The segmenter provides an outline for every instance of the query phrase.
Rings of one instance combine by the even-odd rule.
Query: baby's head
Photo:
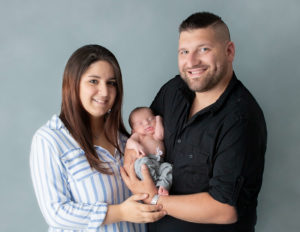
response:
[[[154,134],[156,122],[155,117],[151,109],[147,107],[137,107],[130,113],[129,118],[129,124],[132,130],[132,132],[144,135],[149,134]]]

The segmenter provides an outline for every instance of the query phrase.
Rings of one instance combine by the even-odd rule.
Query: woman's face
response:
[[[81,102],[84,108],[90,115],[92,119],[98,119],[104,117],[107,112],[111,109],[114,103],[117,94],[117,90],[116,86],[117,84],[116,79],[112,65],[106,61],[100,61],[92,63],[86,71],[81,77],[80,81],[79,92]]]

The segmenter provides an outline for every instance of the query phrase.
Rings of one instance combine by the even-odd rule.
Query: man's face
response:
[[[220,82],[228,73],[229,67],[231,67],[234,55],[234,46],[232,42],[222,40],[222,38],[218,38],[217,33],[212,28],[208,27],[208,28],[195,29],[181,32],[179,38],[178,61],[179,70],[182,77],[192,91],[199,92],[205,92],[217,87]]]

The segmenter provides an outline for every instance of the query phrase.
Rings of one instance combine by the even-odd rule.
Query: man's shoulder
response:
[[[177,75],[171,79],[164,84],[161,88],[159,94],[160,92],[160,96],[163,96],[168,98],[168,99],[170,98],[174,100],[176,100],[172,98],[176,98],[177,96],[188,95],[189,95],[190,91],[188,87],[180,75]]]
[[[253,95],[251,93],[243,84],[242,82],[238,80],[234,91],[232,91],[229,102],[229,108],[233,107],[233,109],[231,109],[232,113],[238,114],[239,116],[243,117],[255,119],[263,117],[263,112],[260,106]]]
[[[181,77],[179,76],[181,75],[177,75],[165,83],[162,87],[163,88],[180,88],[185,86],[185,84]]]

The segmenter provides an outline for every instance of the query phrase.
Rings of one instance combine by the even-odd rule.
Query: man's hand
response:
[[[133,194],[142,193],[147,193],[149,197],[143,200],[145,203],[149,204],[154,195],[157,194],[157,189],[149,173],[147,166],[145,165],[142,166],[142,172],[143,180],[139,180],[136,175],[134,170],[134,166],[132,163],[129,167],[129,170],[125,170],[122,166],[120,170],[122,177],[124,181],[127,186],[131,191]]]
[[[127,173],[129,172],[130,165],[134,165],[135,160],[137,159],[137,155],[136,151],[132,149],[127,149],[126,147],[124,154],[124,167]]]

